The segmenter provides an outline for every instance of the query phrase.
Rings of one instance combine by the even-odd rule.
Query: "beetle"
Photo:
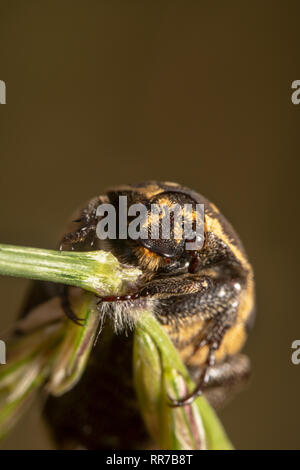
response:
[[[103,249],[112,252],[122,264],[139,267],[143,275],[133,284],[127,286],[127,291],[117,296],[99,296],[97,306],[100,315],[108,318],[110,322],[90,359],[85,375],[75,388],[62,397],[48,399],[46,410],[47,418],[54,426],[57,440],[64,439],[65,434],[86,447],[97,448],[98,442],[96,436],[100,426],[102,448],[130,448],[133,442],[141,441],[146,437],[135,403],[131,380],[130,359],[132,352],[132,335],[129,331],[142,308],[149,310],[164,327],[197,385],[192,393],[172,402],[175,407],[189,404],[203,392],[216,407],[249,377],[250,365],[248,358],[240,353],[255,318],[255,292],[253,272],[240,239],[230,224],[213,203],[193,190],[171,182],[150,182],[116,187],[91,200],[76,214],[76,218],[61,241],[60,248],[80,250]],[[100,240],[97,235],[97,225],[100,219],[96,212],[100,204],[113,204],[118,215],[119,196],[126,196],[129,204],[144,204],[150,210],[152,204],[178,204],[183,210],[185,203],[193,207],[192,219],[198,203],[204,205],[204,238],[202,247],[191,251],[186,249],[186,239],[177,240],[174,234],[174,228],[169,239],[129,238]],[[68,299],[68,288],[65,286],[62,296],[62,305],[68,317],[80,326],[81,322],[71,310]],[[160,227],[163,222],[163,215],[157,220]],[[135,430],[134,440],[128,428]],[[118,413],[112,412],[116,401]],[[80,410],[76,416],[73,411],[78,408],[80,402]],[[100,417],[101,424],[96,423],[96,416]]]

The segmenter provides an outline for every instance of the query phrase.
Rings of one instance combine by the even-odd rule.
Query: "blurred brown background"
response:
[[[291,342],[300,338],[300,319],[298,303],[299,221],[298,201],[299,139],[300,107],[291,103],[291,82],[300,78],[299,39],[299,1],[255,1],[186,1],[98,0],[76,1],[0,0],[0,78],[7,84],[7,104],[0,106],[0,184],[1,242],[50,248],[55,246],[60,230],[76,206],[112,185],[151,179],[177,181],[202,193],[217,204],[241,235],[256,272],[258,313],[257,322],[246,348],[253,362],[253,379],[248,390],[236,398],[220,415],[236,448],[300,448],[299,428],[300,416],[300,367],[291,364]],[[6,448],[47,448],[51,446],[36,411],[28,415],[2,446]],[[1,307],[0,332],[8,327],[15,317],[27,286],[27,281],[0,278]]]

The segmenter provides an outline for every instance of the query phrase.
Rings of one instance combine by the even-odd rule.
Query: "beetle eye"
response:
[[[186,226],[193,225],[193,217],[196,201],[188,195],[180,192],[172,191],[165,191],[154,196],[149,200],[144,202],[148,212],[148,216],[146,221],[143,225],[147,232],[148,236],[137,239],[137,243],[150,251],[167,258],[179,258],[183,256],[185,252],[185,247],[187,240],[187,236],[185,232]],[[186,204],[189,209],[191,210],[186,209]]]
[[[148,240],[140,239],[139,238],[138,243],[146,248],[151,251],[159,255],[163,256],[167,258],[179,257],[183,253],[184,249],[184,240],[180,243],[176,243],[174,239],[167,240],[157,239],[159,240],[146,239]]]

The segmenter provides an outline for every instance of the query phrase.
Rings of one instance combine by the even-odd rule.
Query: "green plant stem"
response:
[[[10,276],[61,283],[79,287],[94,293],[112,293],[119,292],[123,283],[129,282],[134,280],[139,276],[140,272],[138,269],[122,267],[114,256],[110,253],[102,251],[83,252],[59,251],[31,248],[0,244],[0,274]]]
[[[103,251],[83,252],[56,251],[0,244],[0,275],[5,275],[61,283],[82,288],[93,293],[108,295],[124,292],[129,282],[135,281],[141,273],[138,269],[123,267],[112,254]],[[183,378],[188,389],[192,389],[194,385],[174,346],[166,333],[150,312],[141,312],[135,335],[146,345],[148,336],[159,352],[163,365],[163,373],[170,378],[165,382],[176,388],[176,376],[173,380],[174,374]],[[76,335],[74,340],[72,331],[70,330],[71,339],[76,345],[67,359],[68,373],[73,373],[70,378],[59,384],[55,383],[55,393],[59,394],[77,380],[84,368],[92,345],[96,318],[92,310],[92,299],[87,299],[84,305],[88,322],[85,326],[84,334]],[[215,413],[204,397],[199,397],[196,402],[203,424],[209,449],[228,449],[232,447]],[[86,355],[82,358],[82,343],[86,344]],[[150,349],[150,356],[157,353]]]
[[[140,315],[135,334],[138,336],[140,335],[139,329],[140,330],[150,336],[160,353],[165,370],[172,370],[181,375],[185,381],[188,388],[191,392],[195,385],[191,379],[187,370],[181,360],[177,351],[171,341],[169,337],[151,313],[147,311],[143,311]],[[202,395],[194,401],[199,410],[205,431],[206,438],[208,442],[208,448],[212,450],[216,450],[220,449],[225,450],[229,450],[233,449],[232,445],[226,434],[224,429],[216,414],[207,401]]]

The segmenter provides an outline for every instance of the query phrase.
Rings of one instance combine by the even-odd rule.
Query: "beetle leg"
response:
[[[88,235],[92,232],[96,230],[96,220],[94,223],[94,221],[74,232],[71,232],[65,235],[62,240],[59,247],[60,251],[62,251],[65,244],[66,245],[70,245],[72,250],[74,249],[73,245],[85,241]]]
[[[160,279],[154,279],[135,292],[120,296],[105,296],[99,297],[99,302],[111,302],[120,301],[135,300],[141,297],[158,296],[158,297],[170,294],[176,295],[177,294],[187,294],[195,292],[200,292],[206,290],[211,284],[210,278],[207,276],[202,276],[198,278],[194,276],[186,276],[185,278],[171,277]]]
[[[84,326],[85,321],[83,320],[85,319],[80,318],[74,313],[70,304],[70,302],[68,294],[68,287],[65,285],[62,286],[61,299],[61,305],[67,317],[72,321],[79,326]]]
[[[96,214],[98,206],[104,201],[104,197],[100,196],[91,200],[86,207],[82,210],[80,215],[77,219],[72,222],[76,223],[80,223],[81,227],[74,231],[67,233],[63,238],[58,249],[63,250],[65,245],[70,246],[73,251],[75,244],[84,242],[91,233],[94,233],[94,236],[91,241],[91,247],[94,244],[96,236],[96,229],[98,221],[98,218]]]
[[[250,376],[250,361],[248,357],[242,354],[237,354],[237,355],[226,358],[225,361],[217,364],[210,369],[208,382],[205,386],[203,393],[213,407],[219,409],[223,407],[227,402],[231,400],[233,396],[242,390],[246,385]],[[188,370],[197,384],[201,373],[197,367],[193,367]]]
[[[150,295],[150,291],[145,288],[144,288],[139,291],[134,293],[118,296],[98,296],[99,298],[99,302],[98,300],[97,305],[103,302],[109,302],[126,301],[130,300],[132,301],[137,299],[141,297],[146,297]]]
[[[225,278],[213,279],[203,279],[202,290],[199,276],[198,280],[199,288],[198,292],[188,293],[184,295],[174,295],[167,297],[157,310],[156,315],[161,323],[168,325],[172,321],[174,325],[172,329],[168,328],[168,332],[170,336],[180,353],[185,354],[185,362],[188,366],[191,358],[206,345],[208,350],[206,358],[204,362],[199,362],[200,376],[194,391],[181,399],[171,401],[174,406],[181,406],[189,404],[198,396],[202,394],[205,387],[209,379],[210,369],[215,365],[215,352],[219,349],[226,332],[235,322],[238,304],[239,294],[239,290],[234,289],[234,282],[230,279]],[[188,319],[190,325],[195,325],[188,336],[185,332],[181,324],[183,318]],[[192,349],[191,354],[187,357],[185,349],[191,347]],[[197,335],[197,326],[199,329]]]
[[[194,390],[181,399],[173,399],[169,397],[171,404],[173,407],[189,405],[199,396],[203,394],[204,389],[207,384],[209,380],[209,374],[210,368],[215,365],[215,352],[219,347],[221,343],[225,333],[230,326],[225,326],[222,330],[222,334],[220,331],[216,338],[208,338],[202,341],[199,347],[208,346],[208,352],[206,360],[202,368],[201,374],[199,378],[198,382]]]

